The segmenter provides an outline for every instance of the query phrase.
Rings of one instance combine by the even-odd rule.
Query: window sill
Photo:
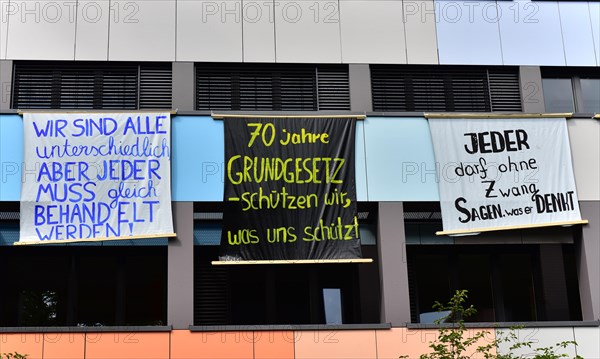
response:
[[[92,326],[88,327],[72,326],[42,327],[0,327],[0,333],[4,334],[13,333],[83,333],[106,332],[170,332],[173,328],[170,326]]]
[[[189,330],[193,332],[238,331],[291,331],[314,330],[363,330],[386,329],[391,329],[391,323],[382,323],[380,324],[342,324],[338,325],[318,324],[296,325],[228,325],[220,326],[216,325],[202,326],[190,326]]]
[[[465,328],[512,328],[516,327],[531,328],[568,327],[600,327],[600,321],[535,321],[533,322],[491,322],[469,323],[465,323]],[[450,323],[444,323],[440,325],[427,323],[428,324],[414,323],[407,323],[406,326],[409,329],[437,329],[441,327],[446,328],[451,328],[454,326]]]

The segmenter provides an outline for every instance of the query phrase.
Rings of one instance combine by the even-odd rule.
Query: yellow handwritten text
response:
[[[305,227],[304,230],[305,237],[302,239],[307,242],[312,241],[343,240],[351,240],[359,237],[359,230],[357,217],[355,216],[352,224],[342,224],[341,217],[337,217],[336,222],[329,225],[325,225],[322,218],[319,222],[319,225],[315,227],[309,226]]]
[[[340,173],[345,164],[345,158],[333,158],[329,157],[317,158],[291,158],[285,159],[269,157],[257,157],[234,155],[227,162],[227,179],[233,184],[237,185],[243,182],[252,183],[261,183],[271,181],[283,181],[287,183],[301,184],[310,183],[318,184],[322,183],[341,184]]]
[[[311,208],[318,206],[318,197],[316,194],[300,195],[293,195],[287,192],[286,188],[282,187],[281,191],[273,190],[266,194],[262,187],[256,192],[245,192],[240,196],[243,203],[242,211],[250,210],[282,208],[290,210]]]

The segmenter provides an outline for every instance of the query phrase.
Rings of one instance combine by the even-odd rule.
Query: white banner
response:
[[[51,243],[68,241],[141,238],[171,236],[173,231],[171,207],[171,172],[170,113],[106,113],[62,114],[24,113],[25,152],[21,196],[20,243]]]
[[[429,120],[439,177],[439,187],[444,231],[467,231],[524,225],[538,225],[581,220],[573,172],[570,147],[565,118],[464,119],[437,118]]]

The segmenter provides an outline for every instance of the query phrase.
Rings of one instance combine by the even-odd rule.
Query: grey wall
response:
[[[172,89],[173,99],[173,108],[179,111],[193,111],[195,108],[195,87],[194,64],[190,62],[175,62],[172,69],[173,73],[173,85]]]
[[[600,201],[581,201],[580,206],[582,218],[589,219],[590,223],[582,226],[582,235],[578,243],[578,269],[580,296],[583,320],[600,320],[600,224],[598,220],[600,219]]]
[[[10,109],[11,97],[12,70],[12,61],[0,60],[0,111],[5,111]]]
[[[519,74],[521,91],[521,95],[523,107],[522,110],[526,113],[545,113],[545,107],[543,93],[541,72],[539,66],[521,66],[519,70]]]
[[[193,224],[193,202],[173,202],[173,211],[174,225],[177,237],[169,239],[168,249],[167,298],[167,320],[169,325],[172,325],[174,329],[188,329],[189,325],[193,325],[194,303],[194,253]]]
[[[350,94],[351,104],[351,110],[361,112],[372,112],[372,104],[371,81],[369,64],[349,64],[349,71]]]
[[[381,322],[390,323],[394,326],[401,326],[410,322],[410,301],[408,285],[408,276],[404,222],[403,202],[380,202],[378,214],[378,241],[381,296]]]

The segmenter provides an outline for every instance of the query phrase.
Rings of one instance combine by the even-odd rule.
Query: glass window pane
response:
[[[340,288],[323,288],[323,297],[325,313],[325,320],[326,324],[342,324],[342,313],[341,292]]]
[[[510,322],[519,321],[533,321],[537,320],[537,316],[535,302],[535,294],[533,280],[533,267],[529,253],[502,254],[500,257],[500,271],[502,279],[502,286],[505,318],[501,320]]]
[[[545,112],[574,112],[573,90],[572,90],[571,79],[543,79],[543,85],[545,108]]]
[[[591,113],[600,113],[600,79],[581,79],[581,84],[583,101],[583,105],[582,112]]]
[[[419,316],[421,322],[431,322],[439,317],[436,309],[432,309],[436,300],[444,304],[451,295],[449,275],[450,271],[448,255],[442,254],[418,254],[415,259],[416,284]]]
[[[473,304],[477,311],[475,315],[464,319],[468,322],[493,322],[495,319],[495,315],[492,288],[492,277],[490,256],[486,254],[458,254],[458,289],[464,289],[468,290],[468,303]]]

